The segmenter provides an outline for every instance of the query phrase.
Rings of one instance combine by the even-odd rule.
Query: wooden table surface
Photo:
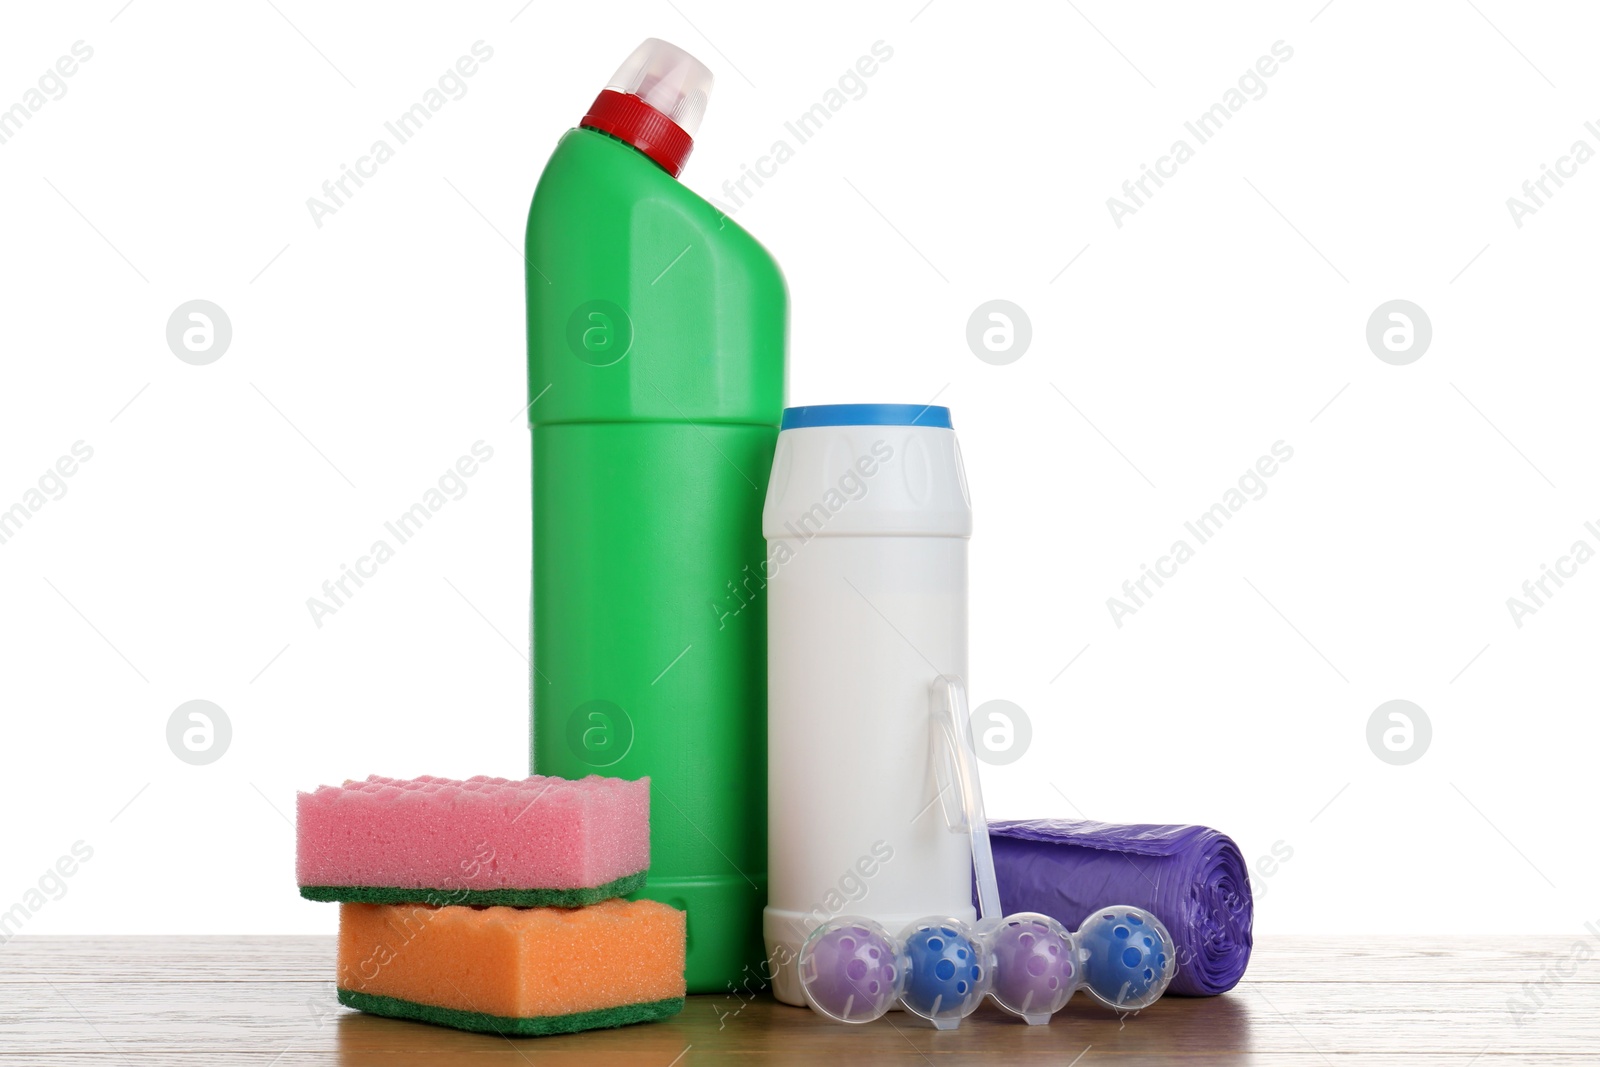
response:
[[[954,1066],[967,1063],[1106,1064],[1364,1064],[1491,1065],[1600,1063],[1600,960],[1587,933],[1568,938],[1488,938],[1260,939],[1246,980],[1230,994],[1210,999],[1169,998],[1126,1020],[1090,1005],[1081,994],[1046,1027],[1027,1027],[987,1004],[953,1033],[914,1028],[898,1013],[864,1027],[838,1026],[769,998],[691,997],[683,1014],[664,1022],[575,1035],[517,1039],[471,1034],[347,1011],[334,1000],[332,937],[18,938],[0,947],[0,1065],[189,1065],[232,1063],[268,1065],[530,1065],[626,1064],[638,1067],[690,1067],[696,1063],[825,1066],[828,1060]]]

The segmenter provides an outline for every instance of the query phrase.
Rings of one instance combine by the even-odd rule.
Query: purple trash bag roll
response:
[[[1244,974],[1252,947],[1253,904],[1247,868],[1237,846],[1229,837],[1207,827],[1186,825],[1118,825],[1082,820],[1044,819],[990,822],[990,834],[1001,901],[1007,914],[1033,910],[1053,917],[1075,931],[1094,910],[1112,905],[1130,905],[1151,911],[1166,927],[1176,943],[1178,968],[1168,993],[1206,997],[1230,990]]]

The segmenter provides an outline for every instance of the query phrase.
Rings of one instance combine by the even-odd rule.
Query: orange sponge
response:
[[[662,1018],[681,1010],[685,993],[685,915],[667,904],[646,900],[627,902],[615,899],[576,909],[403,905],[341,904],[337,982],[340,1002],[363,1010],[470,1029],[515,1034],[558,1033]]]

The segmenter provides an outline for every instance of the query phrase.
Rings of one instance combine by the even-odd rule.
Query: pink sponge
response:
[[[631,892],[643,886],[649,862],[649,778],[633,781],[592,776],[577,781],[535,776],[520,781],[479,776],[465,781],[428,777],[400,781],[379,776],[298,795],[297,879],[307,899],[356,902],[575,907]]]

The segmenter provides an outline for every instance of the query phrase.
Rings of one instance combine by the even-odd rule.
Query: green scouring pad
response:
[[[428,1005],[403,999],[357,992],[340,988],[337,992],[340,1004],[372,1014],[406,1019],[470,1031],[497,1033],[512,1036],[538,1036],[617,1027],[667,1018],[680,1012],[686,1003],[683,997],[552,1016],[509,1017]]]
[[[412,888],[393,886],[301,886],[300,893],[305,899],[322,902],[345,902],[379,904],[417,903],[438,906],[444,905],[572,908],[590,905],[610,898],[626,896],[642,888],[646,884],[647,872],[639,871],[597,886],[566,889],[468,889]]]

